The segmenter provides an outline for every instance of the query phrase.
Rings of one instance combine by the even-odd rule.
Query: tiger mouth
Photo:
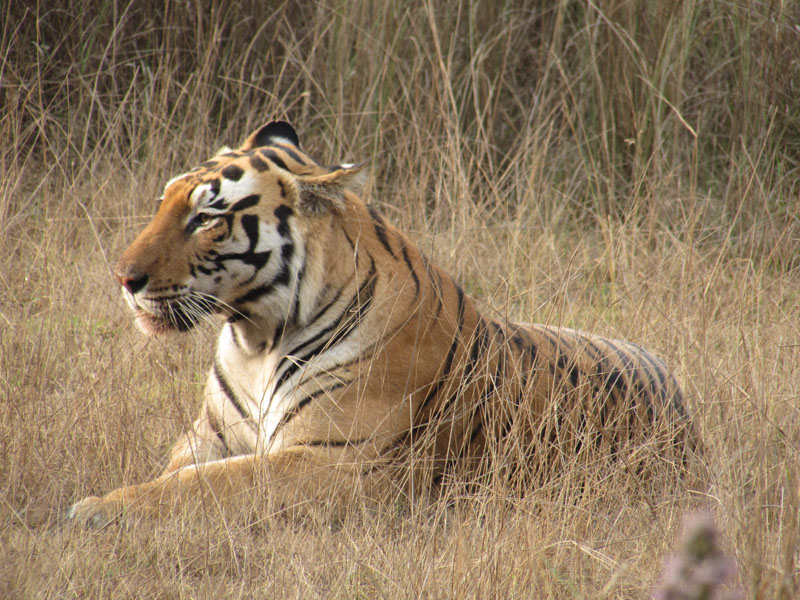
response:
[[[185,332],[190,330],[194,327],[206,316],[218,310],[217,302],[213,300],[192,292],[173,296],[137,299],[134,295],[123,288],[123,293],[127,302],[134,313],[137,326],[146,334],[153,335],[169,332]]]

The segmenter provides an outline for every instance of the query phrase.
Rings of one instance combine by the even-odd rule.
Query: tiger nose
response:
[[[120,283],[123,286],[133,295],[144,288],[148,281],[148,275],[135,273],[129,274],[125,274],[115,273],[115,277]]]

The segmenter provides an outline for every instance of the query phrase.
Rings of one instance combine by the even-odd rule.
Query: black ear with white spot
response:
[[[299,139],[293,127],[288,123],[284,121],[274,121],[265,125],[249,136],[242,146],[241,150],[249,150],[254,148],[268,146],[276,143],[287,143],[299,148]]]
[[[366,178],[366,171],[363,164],[355,166],[342,166],[334,171],[320,176],[306,176],[297,178],[298,192],[298,208],[301,213],[313,215],[332,211],[339,212],[343,211],[345,206],[344,196],[346,191],[357,193],[361,188]]]

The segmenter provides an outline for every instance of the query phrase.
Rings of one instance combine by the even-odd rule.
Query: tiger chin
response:
[[[150,335],[189,331],[205,318],[224,318],[199,417],[175,445],[164,472],[154,480],[116,489],[101,497],[89,497],[72,506],[67,515],[72,521],[101,526],[122,516],[166,516],[190,503],[239,504],[247,497],[268,495],[281,507],[333,501],[353,492],[363,498],[397,493],[412,481],[431,488],[467,478],[503,475],[522,487],[534,485],[588,451],[630,464],[645,455],[681,471],[699,442],[677,381],[658,357],[632,343],[556,326],[515,323],[482,314],[464,290],[358,194],[364,179],[363,167],[347,164],[321,165],[302,150],[295,130],[286,122],[272,122],[255,131],[237,150],[224,149],[205,163],[168,181],[156,215],[119,259],[114,272],[141,331]],[[512,448],[496,466],[502,448]]]

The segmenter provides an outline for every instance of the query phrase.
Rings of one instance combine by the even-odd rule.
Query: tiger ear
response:
[[[240,149],[246,151],[254,148],[272,145],[277,142],[290,144],[298,148],[300,147],[298,135],[292,126],[288,123],[284,121],[272,121],[251,134],[243,144]]]
[[[345,164],[334,167],[334,171],[318,176],[303,176],[297,177],[298,190],[299,194],[297,207],[301,212],[307,214],[320,214],[332,211],[341,212],[345,209],[344,192],[360,193],[367,176],[364,162],[358,165]]]

